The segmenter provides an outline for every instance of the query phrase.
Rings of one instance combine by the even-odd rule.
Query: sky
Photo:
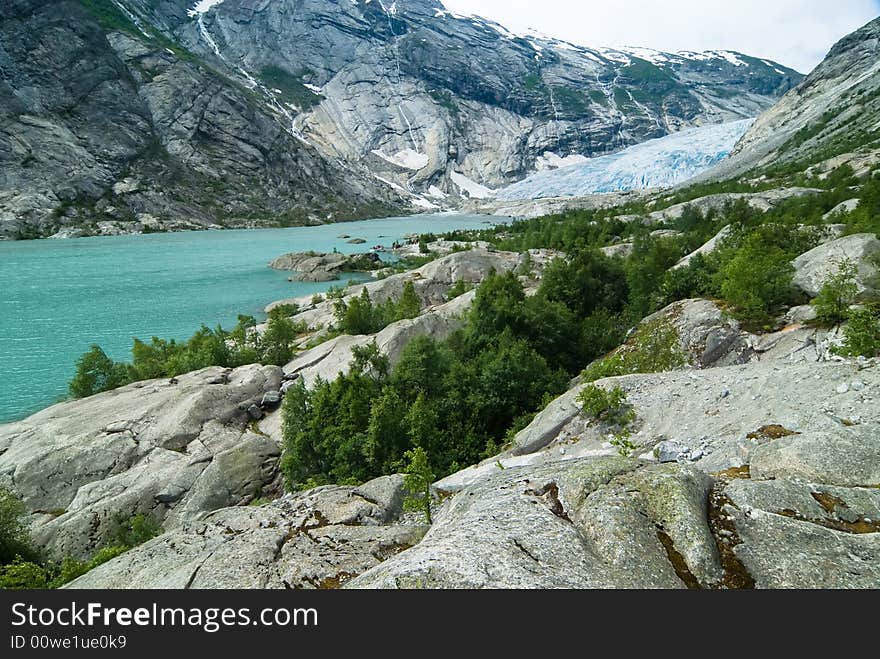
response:
[[[774,60],[804,73],[811,71],[824,57],[837,40],[880,15],[880,0],[506,0],[441,0],[448,9],[456,13],[481,15],[516,31],[536,30],[548,36],[587,46],[640,46],[666,51],[723,49]]]

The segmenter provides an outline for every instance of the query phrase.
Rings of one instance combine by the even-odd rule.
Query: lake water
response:
[[[15,242],[0,242],[0,423],[22,418],[65,397],[76,359],[96,342],[114,359],[129,360],[132,337],[188,339],[200,325],[233,327],[239,314],[260,315],[266,304],[279,299],[321,292],[338,283],[288,283],[289,273],[272,271],[266,263],[283,253],[314,250],[328,253],[335,248],[344,253],[360,252],[376,244],[388,245],[410,233],[442,232],[486,227],[486,216],[444,214],[374,220],[300,228],[198,232]],[[365,245],[349,245],[341,234],[367,240]]]

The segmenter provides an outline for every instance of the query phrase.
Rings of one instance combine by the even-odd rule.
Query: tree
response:
[[[787,254],[779,247],[748,243],[738,250],[722,267],[719,273],[721,294],[734,308],[734,315],[743,322],[753,326],[767,325],[772,318],[772,312],[791,299],[794,269]]]
[[[834,351],[847,356],[857,356],[872,357],[880,355],[880,311],[871,308],[853,311],[849,314],[847,323],[844,329],[844,340],[842,345]]]
[[[414,511],[423,512],[427,524],[432,524],[431,505],[432,498],[431,487],[435,477],[431,470],[427,453],[422,447],[417,447],[404,453],[404,458],[409,461],[404,470],[405,476],[405,486],[409,493],[404,500],[404,509]]]
[[[98,345],[92,345],[89,351],[83,354],[77,361],[75,375],[69,385],[70,394],[77,398],[87,397],[98,393],[114,389],[127,383],[128,379],[124,365],[114,363]]]
[[[4,565],[12,562],[18,557],[29,560],[35,560],[37,553],[32,546],[30,537],[23,519],[26,512],[24,504],[8,490],[0,487],[0,565]]]
[[[261,356],[261,363],[282,366],[290,361],[295,353],[294,347],[298,336],[297,326],[285,313],[272,311],[269,315],[267,327],[260,340]]]
[[[855,262],[847,258],[840,262],[836,273],[830,276],[823,285],[817,297],[813,302],[816,308],[818,321],[830,325],[836,325],[847,319],[849,307],[855,300],[858,293],[858,286],[856,282],[858,267]]]
[[[359,296],[354,298],[348,303],[341,299],[337,300],[335,307],[335,312],[340,332],[352,335],[367,335],[377,331],[373,304],[365,286]]]
[[[421,301],[416,292],[412,281],[406,281],[401,294],[396,306],[396,320],[408,319],[417,317],[421,311]]]

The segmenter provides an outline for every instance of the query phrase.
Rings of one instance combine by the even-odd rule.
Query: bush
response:
[[[435,477],[430,467],[428,457],[425,451],[420,445],[413,449],[406,452],[403,456],[409,461],[404,469],[405,477],[404,483],[408,493],[403,502],[404,509],[423,513],[427,524],[432,524],[431,507],[431,485]]]
[[[159,535],[161,528],[160,524],[150,515],[140,513],[128,518],[121,514],[115,515],[112,521],[112,528],[109,538],[109,546],[135,547]]]
[[[48,589],[53,576],[42,566],[32,561],[28,561],[17,556],[14,560],[0,567],[0,589]]]
[[[858,269],[857,264],[849,259],[845,259],[839,263],[837,272],[824,283],[817,297],[812,303],[816,308],[818,321],[827,325],[836,325],[847,319],[850,305],[855,301],[858,291],[856,280]]]
[[[335,311],[337,322],[337,328],[341,333],[353,335],[367,335],[377,333],[389,325],[400,320],[417,317],[421,311],[421,301],[416,292],[412,281],[407,281],[404,286],[400,297],[397,301],[390,299],[381,304],[374,304],[371,299],[365,286],[360,295],[347,303],[342,299],[336,300]]]
[[[69,385],[70,394],[76,398],[83,398],[102,392],[114,389],[125,384],[130,381],[124,365],[114,363],[98,345],[92,345],[89,351],[83,354],[77,361],[75,374]]]
[[[587,416],[607,423],[625,429],[635,420],[635,414],[632,408],[627,402],[626,392],[616,386],[610,389],[604,389],[590,383],[580,391],[577,400],[582,404],[582,412]]]
[[[585,380],[590,382],[603,378],[630,374],[663,372],[677,369],[687,364],[687,357],[681,348],[677,329],[665,318],[658,318],[643,324],[626,344],[607,357],[588,366],[582,373]]]
[[[34,560],[38,557],[38,553],[33,547],[24,519],[26,511],[24,504],[12,493],[6,489],[0,488],[0,564],[10,563],[16,560]]]
[[[880,356],[880,310],[873,308],[854,311],[850,312],[847,323],[844,328],[844,340],[842,345],[835,350],[836,353],[847,356],[858,356],[869,357]]]
[[[793,292],[792,281],[794,270],[788,254],[778,247],[750,244],[738,250],[734,256],[723,265],[719,273],[721,295],[732,305],[734,316],[750,328],[757,329],[767,327],[773,319],[773,312],[792,300]]]

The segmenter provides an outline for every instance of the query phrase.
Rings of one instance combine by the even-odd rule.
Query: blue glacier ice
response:
[[[599,193],[674,186],[691,178],[715,165],[726,157],[755,119],[747,119],[738,121],[686,130],[630,147],[615,154],[593,158],[580,163],[537,173],[519,182],[497,191],[497,198],[504,200],[515,200],[575,196]]]

